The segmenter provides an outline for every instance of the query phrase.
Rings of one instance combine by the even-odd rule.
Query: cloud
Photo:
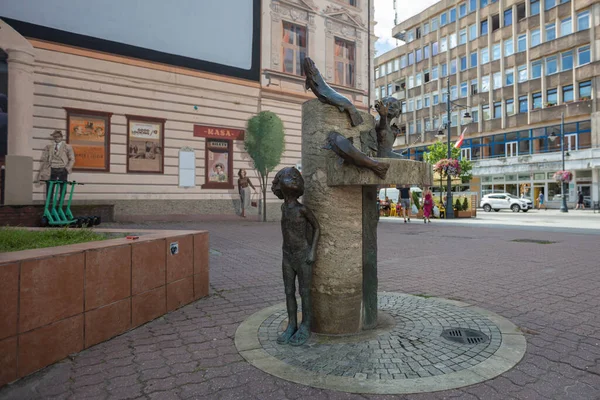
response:
[[[376,55],[380,55],[403,43],[392,37],[392,30],[395,25],[394,21],[395,15],[393,4],[393,0],[374,0],[375,14],[375,20],[377,23],[375,26],[375,33],[379,38],[375,45],[376,51]],[[434,4],[440,0],[396,0],[398,5],[398,22],[401,22],[419,13]]]

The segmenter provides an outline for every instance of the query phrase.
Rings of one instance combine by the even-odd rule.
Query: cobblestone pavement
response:
[[[513,369],[501,376],[480,384],[451,391],[393,397],[404,399],[600,399],[600,252],[597,235],[589,235],[528,230],[412,223],[404,224],[381,222],[379,229],[379,264],[380,290],[428,295],[459,300],[482,307],[510,319],[526,333],[528,345],[524,359]],[[228,222],[224,223],[168,224],[169,228],[208,229],[211,233],[211,295],[132,331],[89,349],[1,390],[0,399],[189,399],[392,399],[388,396],[358,395],[315,389],[275,378],[247,364],[237,353],[233,340],[237,326],[253,313],[284,300],[280,268],[280,239],[279,223]],[[556,241],[550,244],[513,242],[514,238]],[[157,224],[141,228],[162,227]]]

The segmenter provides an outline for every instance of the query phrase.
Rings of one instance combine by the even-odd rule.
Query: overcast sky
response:
[[[392,30],[394,26],[394,19],[395,15],[393,5],[393,0],[374,0],[375,12],[375,20],[377,23],[375,26],[375,34],[380,38],[376,43],[377,56],[382,54],[397,46],[396,41],[392,36]],[[402,22],[429,7],[440,0],[396,0],[399,7],[398,22]]]

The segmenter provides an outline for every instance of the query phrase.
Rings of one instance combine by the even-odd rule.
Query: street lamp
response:
[[[457,104],[450,100],[450,79],[448,76],[447,81],[447,95],[446,99],[447,107],[447,121],[446,125],[447,131],[447,158],[452,159],[451,144],[451,112],[453,108],[469,109],[467,108],[469,107]],[[451,176],[447,175],[447,193],[446,210],[445,215],[446,219],[453,219],[454,217],[453,205],[452,201]],[[468,124],[472,122],[472,118],[468,111],[463,114],[463,123]],[[443,139],[443,131],[441,127],[437,134],[438,138]]]
[[[561,115],[560,136],[561,144],[562,166],[562,170],[565,171],[565,157],[564,134],[564,111]],[[568,210],[565,193],[566,192],[565,187],[565,182],[561,180],[561,191],[562,203],[560,209],[561,212],[568,212]],[[557,136],[553,131],[549,136],[550,141],[553,142],[556,140]]]

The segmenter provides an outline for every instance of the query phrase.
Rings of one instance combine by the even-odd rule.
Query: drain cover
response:
[[[481,332],[475,330],[463,328],[451,328],[443,331],[441,336],[446,339],[455,342],[463,344],[476,344],[483,343],[489,341],[488,336]]]

